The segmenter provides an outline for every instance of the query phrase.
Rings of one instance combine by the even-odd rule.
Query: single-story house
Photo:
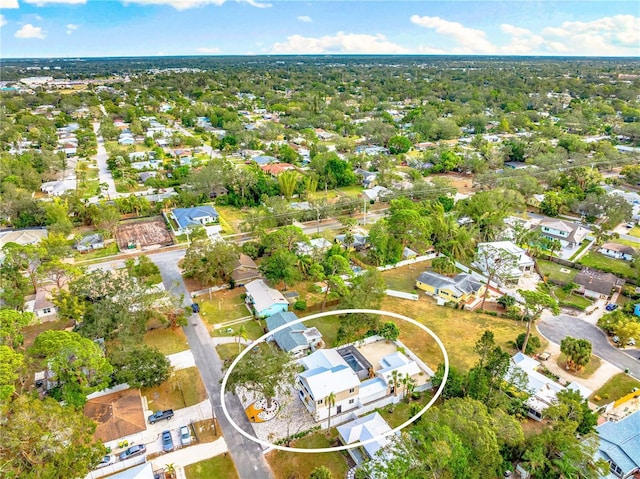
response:
[[[54,196],[59,196],[69,191],[76,191],[76,177],[72,175],[68,177],[60,180],[51,181],[47,182],[41,184],[41,191],[49,195]]]
[[[406,246],[403,250],[402,257],[403,260],[413,259],[417,257],[418,253],[407,247]]]
[[[322,344],[322,335],[316,327],[308,328],[301,323],[297,323],[289,326],[273,335],[273,339],[280,348],[296,357],[315,350]],[[275,314],[266,318],[267,331],[271,331],[279,327],[298,319],[294,312],[284,311]]]
[[[636,251],[633,247],[616,243],[604,243],[598,250],[598,252],[604,255],[617,259],[622,259],[628,261],[634,260],[633,259],[636,254]]]
[[[613,290],[621,290],[625,281],[610,273],[605,273],[587,268],[585,268],[577,273],[573,281],[581,286],[579,292],[584,294],[585,297],[596,299],[606,299],[612,294]]]
[[[151,178],[155,178],[157,176],[157,172],[155,171],[145,171],[138,174],[138,177],[141,182],[144,183],[149,179]]]
[[[353,170],[357,177],[361,177],[361,183],[363,187],[368,188],[375,186],[377,179],[377,173],[368,171],[361,168],[357,168]]]
[[[99,234],[91,234],[80,239],[75,245],[76,250],[82,253],[105,248],[104,240],[103,236]]]
[[[327,250],[331,247],[331,243],[324,238],[317,238],[311,239],[308,243],[306,242],[298,242],[294,245],[297,253],[302,256],[307,255],[312,256],[324,253]]]
[[[296,381],[296,386],[300,399],[317,422],[327,418],[329,414],[329,407],[326,400],[329,395],[333,393],[335,397],[335,402],[331,409],[331,415],[339,414],[359,406],[358,398],[360,385],[360,380],[355,372],[336,349],[320,349],[298,361],[306,370],[298,375]]]
[[[0,232],[0,263],[4,260],[5,254],[3,251],[4,246],[9,243],[15,243],[19,245],[34,245],[39,243],[43,239],[48,237],[48,232],[46,228],[30,228],[32,229],[11,230],[13,231]]]
[[[260,155],[252,158],[253,161],[260,166],[266,165],[272,163],[277,163],[280,161],[276,158],[271,156],[265,155]]]
[[[288,163],[270,163],[265,165],[261,165],[260,167],[262,171],[272,176],[276,177],[286,171],[295,171],[295,167]]]
[[[171,211],[171,216],[177,224],[179,228],[174,232],[177,234],[184,234],[186,230],[195,226],[204,226],[218,221],[219,213],[211,206],[206,205],[204,206],[200,206],[188,208],[176,208]]]
[[[376,201],[389,194],[392,191],[382,186],[377,185],[371,188],[366,189],[362,191],[361,196],[366,199]]]
[[[477,250],[476,261],[472,264],[486,274],[488,273],[487,266],[500,259],[505,260],[504,258],[511,258],[513,266],[509,271],[501,271],[501,281],[518,281],[523,274],[533,271],[534,267],[534,261],[526,254],[525,250],[510,241],[496,241],[498,242],[478,243]]]
[[[227,188],[223,186],[216,186],[212,188],[212,189],[209,193],[209,198],[214,199],[220,196],[225,196],[228,192]]]
[[[416,287],[425,291],[428,295],[441,298],[447,301],[452,301],[456,303],[465,302],[471,299],[480,297],[485,292],[485,286],[469,274],[461,273],[452,278],[430,271],[426,271],[419,275],[416,281]]]
[[[289,303],[281,292],[266,285],[262,279],[257,279],[245,284],[246,294],[246,302],[253,310],[256,317],[262,318],[271,316],[279,312],[288,311]]]
[[[236,262],[231,276],[237,286],[242,286],[251,281],[262,278],[257,265],[251,257],[241,252],[239,258]]]
[[[597,435],[599,439],[598,449],[595,455],[595,459],[603,459],[609,463],[610,473],[604,479],[630,479],[637,476],[640,471],[640,410],[614,422],[608,421],[596,427]]]
[[[569,221],[554,219],[546,219],[541,221],[538,227],[543,236],[547,237],[549,239],[555,239],[559,240],[563,248],[568,247],[573,248],[581,243],[589,232],[587,229],[579,225]]]
[[[374,460],[379,459],[378,453],[391,442],[393,435],[381,436],[392,429],[377,411],[368,415],[361,417],[337,427],[341,443],[345,445],[361,442],[375,438],[377,439],[366,444],[361,448],[349,449],[348,452],[356,464],[358,466],[370,460]]]
[[[348,249],[362,250],[367,247],[368,237],[362,234],[355,233],[355,234],[350,235],[350,239],[346,234],[340,234],[335,237],[335,242],[339,244]]]
[[[514,374],[524,373],[526,380],[526,384],[525,389],[530,395],[525,404],[528,409],[528,416],[537,421],[541,421],[545,410],[551,405],[557,401],[557,393],[564,390],[565,388],[543,374],[537,371],[540,364],[537,360],[518,352],[511,358],[509,369],[506,375],[511,376]],[[575,382],[566,385],[566,389],[577,391],[584,399],[588,398],[593,392],[582,385]]]

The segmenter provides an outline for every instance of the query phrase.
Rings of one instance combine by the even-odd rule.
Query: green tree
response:
[[[517,262],[518,258],[512,253],[504,249],[495,247],[489,243],[483,245],[479,245],[475,261],[487,275],[487,282],[480,309],[484,309],[485,302],[489,292],[490,283],[495,280],[505,282],[511,279],[510,275],[512,274],[513,270],[517,268]]]
[[[325,402],[327,406],[328,410],[328,420],[327,433],[329,433],[330,428],[331,412],[331,408],[335,406],[336,400],[336,396],[334,392],[332,392],[325,398]]]
[[[29,395],[24,395],[17,398],[8,405],[5,416],[12,419],[3,423],[2,444],[0,448],[0,463],[2,463],[2,475],[7,478],[42,479],[55,479],[63,477],[83,477],[98,464],[106,452],[106,448],[101,443],[94,440],[95,422],[68,406],[63,406],[51,398],[40,399]]]
[[[29,354],[40,360],[43,367],[49,367],[60,384],[61,398],[71,405],[82,406],[86,400],[86,394],[92,391],[102,389],[108,385],[113,368],[104,356],[103,352],[95,342],[85,338],[74,332],[50,330],[42,333],[36,337],[33,345],[29,350]]]
[[[524,354],[526,350],[528,341],[530,336],[532,323],[538,320],[544,310],[548,308],[555,315],[559,314],[559,309],[557,301],[549,295],[545,293],[537,291],[520,290],[519,288],[518,293],[522,296],[525,301],[523,318],[527,323],[527,329],[525,338],[521,350]]]
[[[207,239],[193,241],[188,248],[182,262],[182,266],[185,277],[198,280],[202,286],[226,283],[230,280],[236,264],[239,258],[239,254],[236,246],[232,243],[221,241],[212,242]]]
[[[592,344],[588,340],[575,338],[568,336],[561,340],[561,352],[567,356],[567,364],[569,368],[575,371],[579,371],[590,362],[592,349]]]
[[[394,155],[400,154],[408,152],[412,145],[411,141],[407,138],[403,136],[395,136],[390,138],[387,144],[390,153]]]
[[[14,395],[15,391],[15,384],[19,378],[19,373],[24,364],[24,355],[5,345],[1,344],[0,347],[0,407]]]
[[[266,278],[276,282],[282,282],[287,285],[292,285],[298,282],[302,277],[301,273],[297,266],[298,264],[298,257],[290,251],[283,249],[275,252],[269,257],[264,259],[260,265],[260,270]]]
[[[309,479],[332,479],[333,477],[330,470],[324,466],[319,466],[315,468],[314,468],[311,473],[309,477]]]
[[[168,380],[171,374],[171,365],[169,360],[159,351],[144,344],[129,344],[125,345],[121,345],[109,351],[108,358],[115,371],[114,378],[114,384],[121,384],[126,383],[132,388],[146,388],[158,386]]]
[[[23,330],[25,326],[29,325],[35,321],[35,314],[28,312],[24,312],[7,309],[0,309],[0,345],[4,345],[9,347],[15,349],[22,345],[24,340]]]
[[[298,185],[299,176],[296,171],[285,171],[278,176],[278,183],[281,193],[285,198],[288,202],[291,199]]]
[[[272,408],[272,401],[277,395],[287,392],[292,382],[297,369],[289,354],[266,343],[262,343],[256,351],[252,351],[243,358],[230,374],[228,382],[229,389],[236,394],[243,389],[257,394],[266,399],[268,408]]]

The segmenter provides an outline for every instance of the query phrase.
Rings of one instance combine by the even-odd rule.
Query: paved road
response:
[[[572,316],[562,314],[558,316],[547,316],[540,319],[537,326],[541,334],[554,343],[559,344],[567,336],[571,336],[576,338],[589,340],[592,344],[594,354],[623,370],[629,369],[631,375],[640,380],[640,360],[637,359],[637,350],[633,356],[612,346],[609,342],[606,335],[601,329],[594,325],[579,318]]]
[[[115,183],[111,171],[108,169],[107,164],[108,155],[104,145],[104,140],[99,134],[100,123],[96,122],[92,125],[97,138],[97,154],[93,157],[97,162],[99,179],[100,183],[106,183],[108,186],[106,193],[110,199],[118,198],[118,194],[116,190]]]
[[[211,338],[199,315],[194,314],[189,317],[189,325],[183,328],[186,335],[197,366],[207,389],[214,413],[222,430],[224,437],[241,479],[268,479],[274,477],[264,457],[261,446],[247,439],[236,431],[222,413],[219,385],[222,375],[222,363],[216,352]],[[165,287],[172,290],[178,294],[184,294],[184,306],[189,305],[191,302],[177,265],[178,250],[149,256],[160,269]],[[254,435],[251,426],[237,397],[227,393],[225,399],[228,409],[236,422],[244,430]]]

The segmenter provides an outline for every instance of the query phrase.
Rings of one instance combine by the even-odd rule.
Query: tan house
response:
[[[416,287],[426,292],[428,295],[441,298],[447,301],[451,301],[457,303],[463,303],[479,297],[484,293],[486,286],[469,274],[461,273],[452,278],[430,271],[425,271],[416,279]]]
[[[237,287],[238,286],[242,286],[253,280],[262,278],[257,265],[252,258],[242,252],[234,265],[234,269],[231,276]]]

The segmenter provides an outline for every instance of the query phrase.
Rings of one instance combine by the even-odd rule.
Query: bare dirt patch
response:
[[[166,226],[164,221],[160,216],[149,220],[125,222],[117,226],[116,239],[121,252],[136,248],[142,249],[157,246],[168,246],[173,244],[173,239]]]

